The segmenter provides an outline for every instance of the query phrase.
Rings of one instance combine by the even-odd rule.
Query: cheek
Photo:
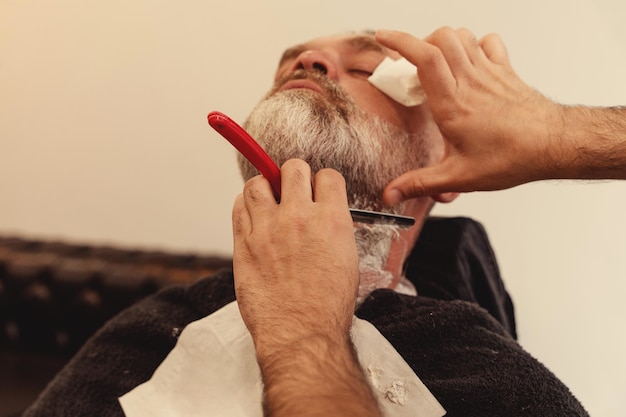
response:
[[[343,88],[354,100],[359,107],[368,114],[373,114],[405,131],[412,131],[413,110],[397,103],[378,90],[366,81],[357,81],[359,82],[348,83]],[[366,82],[368,85],[361,85]]]

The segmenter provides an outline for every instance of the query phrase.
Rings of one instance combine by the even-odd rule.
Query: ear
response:
[[[437,202],[442,203],[449,203],[455,200],[459,195],[459,193],[455,192],[447,192],[449,193],[444,193],[432,195],[431,198]]]

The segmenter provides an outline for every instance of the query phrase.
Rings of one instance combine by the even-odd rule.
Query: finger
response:
[[[239,194],[236,198],[233,206],[232,213],[233,234],[235,246],[237,246],[238,243],[243,237],[248,235],[251,231],[251,220],[245,204],[244,198],[243,194]]]
[[[510,66],[510,62],[507,50],[501,38],[496,34],[489,34],[482,38],[479,43],[485,54],[488,59],[493,62],[497,64],[503,65]]]
[[[456,81],[448,64],[443,54],[439,48],[429,43],[419,39],[407,33],[396,31],[380,30],[376,32],[376,40],[382,45],[398,52],[409,61],[418,67],[418,76],[427,94],[431,99],[436,97],[441,99],[452,98],[456,89]]]
[[[257,175],[246,182],[244,186],[243,195],[243,201],[249,218],[251,222],[251,227],[267,218],[270,213],[276,209],[277,205],[270,183],[266,178],[260,175]]]
[[[333,169],[322,169],[314,176],[314,200],[317,202],[328,202],[342,205],[347,209],[348,204],[345,179],[339,172]]]
[[[469,30],[465,28],[459,28],[456,32],[460,41],[464,48],[467,55],[474,66],[481,63],[488,61],[488,60],[479,42],[473,33]]]
[[[471,60],[459,34],[454,30],[448,27],[444,27],[437,30],[427,37],[425,41],[430,43],[439,48],[443,54],[454,76],[457,77],[473,73],[473,66]]]
[[[313,201],[311,177],[311,171],[310,167],[305,161],[298,159],[290,159],[283,164],[281,168],[281,203],[294,203],[299,204]]]
[[[445,162],[440,164],[411,171],[404,174],[390,182],[385,188],[383,195],[383,202],[389,206],[393,206],[403,201],[413,198],[427,196],[435,196],[439,194],[451,192],[460,192],[465,191],[455,179],[460,177],[457,172]]]
[[[245,204],[243,192],[236,197],[232,211],[233,237],[233,270],[235,285],[235,291],[240,299],[240,295],[241,281],[245,282],[247,275],[239,271],[243,268],[245,271],[245,264],[250,255],[247,242],[252,230],[251,220]]]

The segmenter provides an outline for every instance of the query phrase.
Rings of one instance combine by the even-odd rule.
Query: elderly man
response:
[[[414,262],[421,248],[414,247],[433,201],[450,202],[457,194],[430,192],[422,175],[449,162],[462,137],[482,132],[493,141],[513,122],[499,116],[510,109],[496,108],[482,115],[469,106],[482,101],[484,110],[499,99],[516,97],[521,111],[536,102],[547,119],[554,106],[519,80],[508,63],[505,49],[497,36],[489,36],[478,42],[468,31],[443,29],[424,42],[401,33],[355,34],[319,38],[288,49],[281,59],[273,88],[253,111],[244,126],[281,166],[282,197],[277,203],[270,186],[244,159],[239,162],[247,182],[233,209],[234,250],[233,271],[224,271],[188,287],[169,288],[121,314],[95,335],[24,415],[122,415],[117,398],[148,379],[177,342],[171,328],[182,328],[237,299],[242,318],[251,335],[264,387],[263,407],[266,415],[338,415],[379,416],[380,410],[365,373],[357,359],[350,335],[354,314],[371,322],[398,352],[450,415],[587,415],[582,406],[559,380],[515,343],[511,305],[493,264],[488,267],[492,275],[448,286],[415,273]],[[369,76],[385,57],[400,58],[398,50],[417,65],[429,102],[412,108],[399,104],[368,82]],[[417,225],[407,230],[381,225],[352,224],[348,207],[383,211],[383,195],[392,212],[416,217]],[[495,302],[484,309],[463,288],[480,288]],[[478,79],[470,83],[466,95],[456,95],[471,77]],[[497,122],[487,130],[477,122],[483,119]],[[431,190],[457,191],[441,184]],[[495,85],[508,86],[497,91],[486,88]],[[441,285],[450,291],[429,291]]]

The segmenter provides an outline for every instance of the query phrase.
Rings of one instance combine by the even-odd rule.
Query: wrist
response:
[[[565,178],[571,166],[572,152],[571,141],[572,137],[567,134],[569,113],[568,107],[545,99],[534,112],[535,122],[526,126],[526,133],[521,137],[528,138],[520,144],[529,148],[520,149],[519,154],[528,157],[520,161],[522,165],[517,168],[521,172],[526,173],[529,178],[522,178],[523,183],[540,180]]]
[[[548,99],[536,91],[532,90],[529,96],[520,103],[524,110],[519,113],[515,122],[502,135],[509,145],[510,162],[509,173],[514,179],[510,182],[516,185],[534,181],[557,178],[560,174],[565,156],[563,152],[569,150],[564,142],[563,132],[566,126],[565,106],[559,104]]]
[[[257,349],[257,356],[265,388],[264,410],[266,416],[284,416],[299,415],[303,416],[340,415],[380,416],[376,400],[359,365],[350,337],[346,335],[336,338],[330,337],[326,334],[315,334],[308,337],[299,339],[272,352]]]
[[[568,133],[568,121],[570,109],[566,106],[557,103],[551,102],[546,114],[545,121],[547,128],[547,136],[541,140],[542,146],[538,151],[539,159],[543,165],[542,170],[538,179],[553,179],[564,178],[570,168],[572,156],[572,148],[569,142],[573,139]]]
[[[271,367],[277,364],[284,363],[301,356],[311,362],[324,360],[326,356],[334,351],[340,351],[344,352],[352,348],[349,333],[345,332],[327,330],[323,332],[319,331],[313,332],[294,332],[284,329],[280,329],[280,331],[266,331],[260,336],[254,338],[254,341],[257,359],[262,370],[264,366]]]
[[[280,314],[265,315],[261,317],[257,316],[251,318],[247,324],[252,336],[258,358],[262,360],[280,352],[288,352],[294,349],[304,348],[313,344],[320,344],[322,349],[326,345],[335,343],[350,344],[350,332],[354,315],[353,309],[346,309],[340,314],[334,313],[326,303],[326,311],[318,308],[310,308],[304,312],[298,305],[284,304]]]

